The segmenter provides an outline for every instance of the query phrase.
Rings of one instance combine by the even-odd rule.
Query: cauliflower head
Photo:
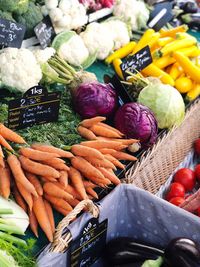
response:
[[[124,22],[119,19],[112,18],[104,22],[104,24],[108,29],[109,30],[114,42],[114,49],[116,50],[130,42],[130,39],[128,27],[125,22]]]
[[[149,14],[149,12],[147,8],[144,3],[139,0],[119,0],[114,6],[113,15],[121,18],[126,22],[130,22],[132,29],[133,30],[137,30],[141,28],[141,26],[145,26],[148,20]],[[143,22],[142,25],[140,24],[140,20],[144,21]]]
[[[20,91],[23,92],[27,91],[30,88],[38,84],[39,82],[42,78],[42,72],[40,66],[37,62],[35,57],[31,51],[27,49],[23,48],[19,49],[15,48],[7,48],[2,50],[0,54],[0,81],[6,86],[10,87],[15,88]]]
[[[44,48],[46,49],[41,49],[40,46],[35,48],[34,48],[31,50],[33,53],[37,61],[40,65],[47,62],[56,52],[56,50],[54,48],[50,47]]]
[[[114,45],[114,42],[112,36],[106,26],[104,26],[103,22],[102,24],[95,22],[93,22],[87,26],[86,30],[80,34],[85,44],[88,49],[90,54],[95,54],[97,51],[97,58],[101,60],[104,60],[110,53],[113,49]]]

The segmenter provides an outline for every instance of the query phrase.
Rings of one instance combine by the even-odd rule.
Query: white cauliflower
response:
[[[130,22],[131,24],[132,30],[137,30],[141,28],[141,27],[145,27],[149,17],[149,11],[143,2],[139,0],[118,0],[114,6],[113,14],[118,17],[122,18],[125,22]],[[141,24],[142,21],[142,26]]]
[[[50,47],[44,48],[46,49],[41,49],[40,46],[35,48],[32,51],[37,61],[40,65],[47,62],[56,52],[56,50],[54,48]]]
[[[0,80],[2,84],[6,86],[15,88],[20,91],[23,92],[27,91],[30,88],[36,85],[38,85],[39,82],[42,78],[42,72],[40,66],[32,52],[30,50],[23,48],[19,49],[15,48],[5,48],[7,49],[3,49],[0,55]]]
[[[75,35],[71,37],[68,41],[61,44],[58,50],[59,56],[66,60],[69,63],[75,66],[80,66],[89,56],[89,52],[84,43],[82,39],[79,35],[75,34]]]
[[[130,42],[130,38],[128,28],[125,22],[124,22],[119,19],[112,18],[104,22],[104,24],[107,28],[109,30],[114,42],[114,49],[116,50],[128,43]]]
[[[80,34],[84,42],[90,53],[91,54],[93,54],[97,52],[97,58],[101,60],[104,60],[110,53],[113,49],[114,45],[114,42],[112,36],[106,26],[104,26],[103,22],[102,24],[95,22],[93,22],[87,26],[86,30]]]
[[[77,29],[87,23],[88,19],[88,17],[86,14],[86,9],[84,5],[78,2],[80,1],[76,0],[59,0],[61,1],[55,0],[46,0],[45,3],[46,8],[48,9],[49,15],[54,26],[55,32],[59,33],[66,30]]]

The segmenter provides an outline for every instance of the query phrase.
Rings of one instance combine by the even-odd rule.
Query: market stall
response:
[[[200,242],[198,233],[200,212],[199,189],[200,124],[199,120],[200,70],[200,55],[199,6],[195,1],[187,2],[181,1],[145,2],[137,0],[106,1],[68,0],[14,0],[0,1],[0,202],[0,266],[40,267],[61,266],[126,266],[133,263],[141,267],[156,266],[177,267],[200,266]],[[181,226],[184,221],[189,223],[185,226]],[[170,217],[166,222],[165,214]]]

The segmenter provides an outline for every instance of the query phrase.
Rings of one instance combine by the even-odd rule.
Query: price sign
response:
[[[107,219],[102,222],[99,225],[98,219],[94,218],[92,218],[86,225],[83,230],[79,237],[79,238],[72,242],[71,247],[71,267],[88,267],[92,265],[102,254],[102,250],[104,249],[106,243],[107,227],[108,221]]]
[[[147,46],[145,47],[133,55],[126,58],[120,66],[123,73],[123,76],[126,77],[128,76],[127,71],[132,72],[130,73],[135,73],[138,71],[140,71],[152,63],[152,59],[151,54],[149,47],[150,46]]]
[[[46,16],[34,29],[36,35],[38,40],[39,40],[41,47],[44,49],[51,44],[51,42],[55,36],[56,35],[52,24],[49,16]]]
[[[50,122],[58,121],[58,117],[60,102],[60,92],[48,93],[46,89],[40,86],[36,86],[31,88],[26,92],[22,98],[16,99],[9,101],[8,106],[8,128],[15,130],[21,129],[32,126],[36,124],[42,124]]]
[[[24,25],[11,21],[4,19],[0,18],[0,49],[2,48],[11,47],[20,48],[23,40],[26,28]]]

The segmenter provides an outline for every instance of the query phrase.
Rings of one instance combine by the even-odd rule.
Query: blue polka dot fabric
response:
[[[116,187],[111,193],[98,203],[100,211],[99,221],[102,221],[108,218],[107,241],[118,237],[127,236],[132,237],[136,240],[146,241],[147,242],[161,247],[165,247],[171,239],[178,237],[185,237],[192,238],[200,244],[200,218],[175,206],[160,198],[146,191],[137,188],[132,185],[123,184]],[[38,259],[38,267],[56,267],[61,266],[63,267],[70,266],[67,256],[68,252],[64,253],[48,253],[48,246],[41,254]],[[76,238],[85,224],[91,217],[88,213],[85,213],[67,228],[69,229],[74,239]],[[104,266],[100,259],[92,266],[97,267]]]

